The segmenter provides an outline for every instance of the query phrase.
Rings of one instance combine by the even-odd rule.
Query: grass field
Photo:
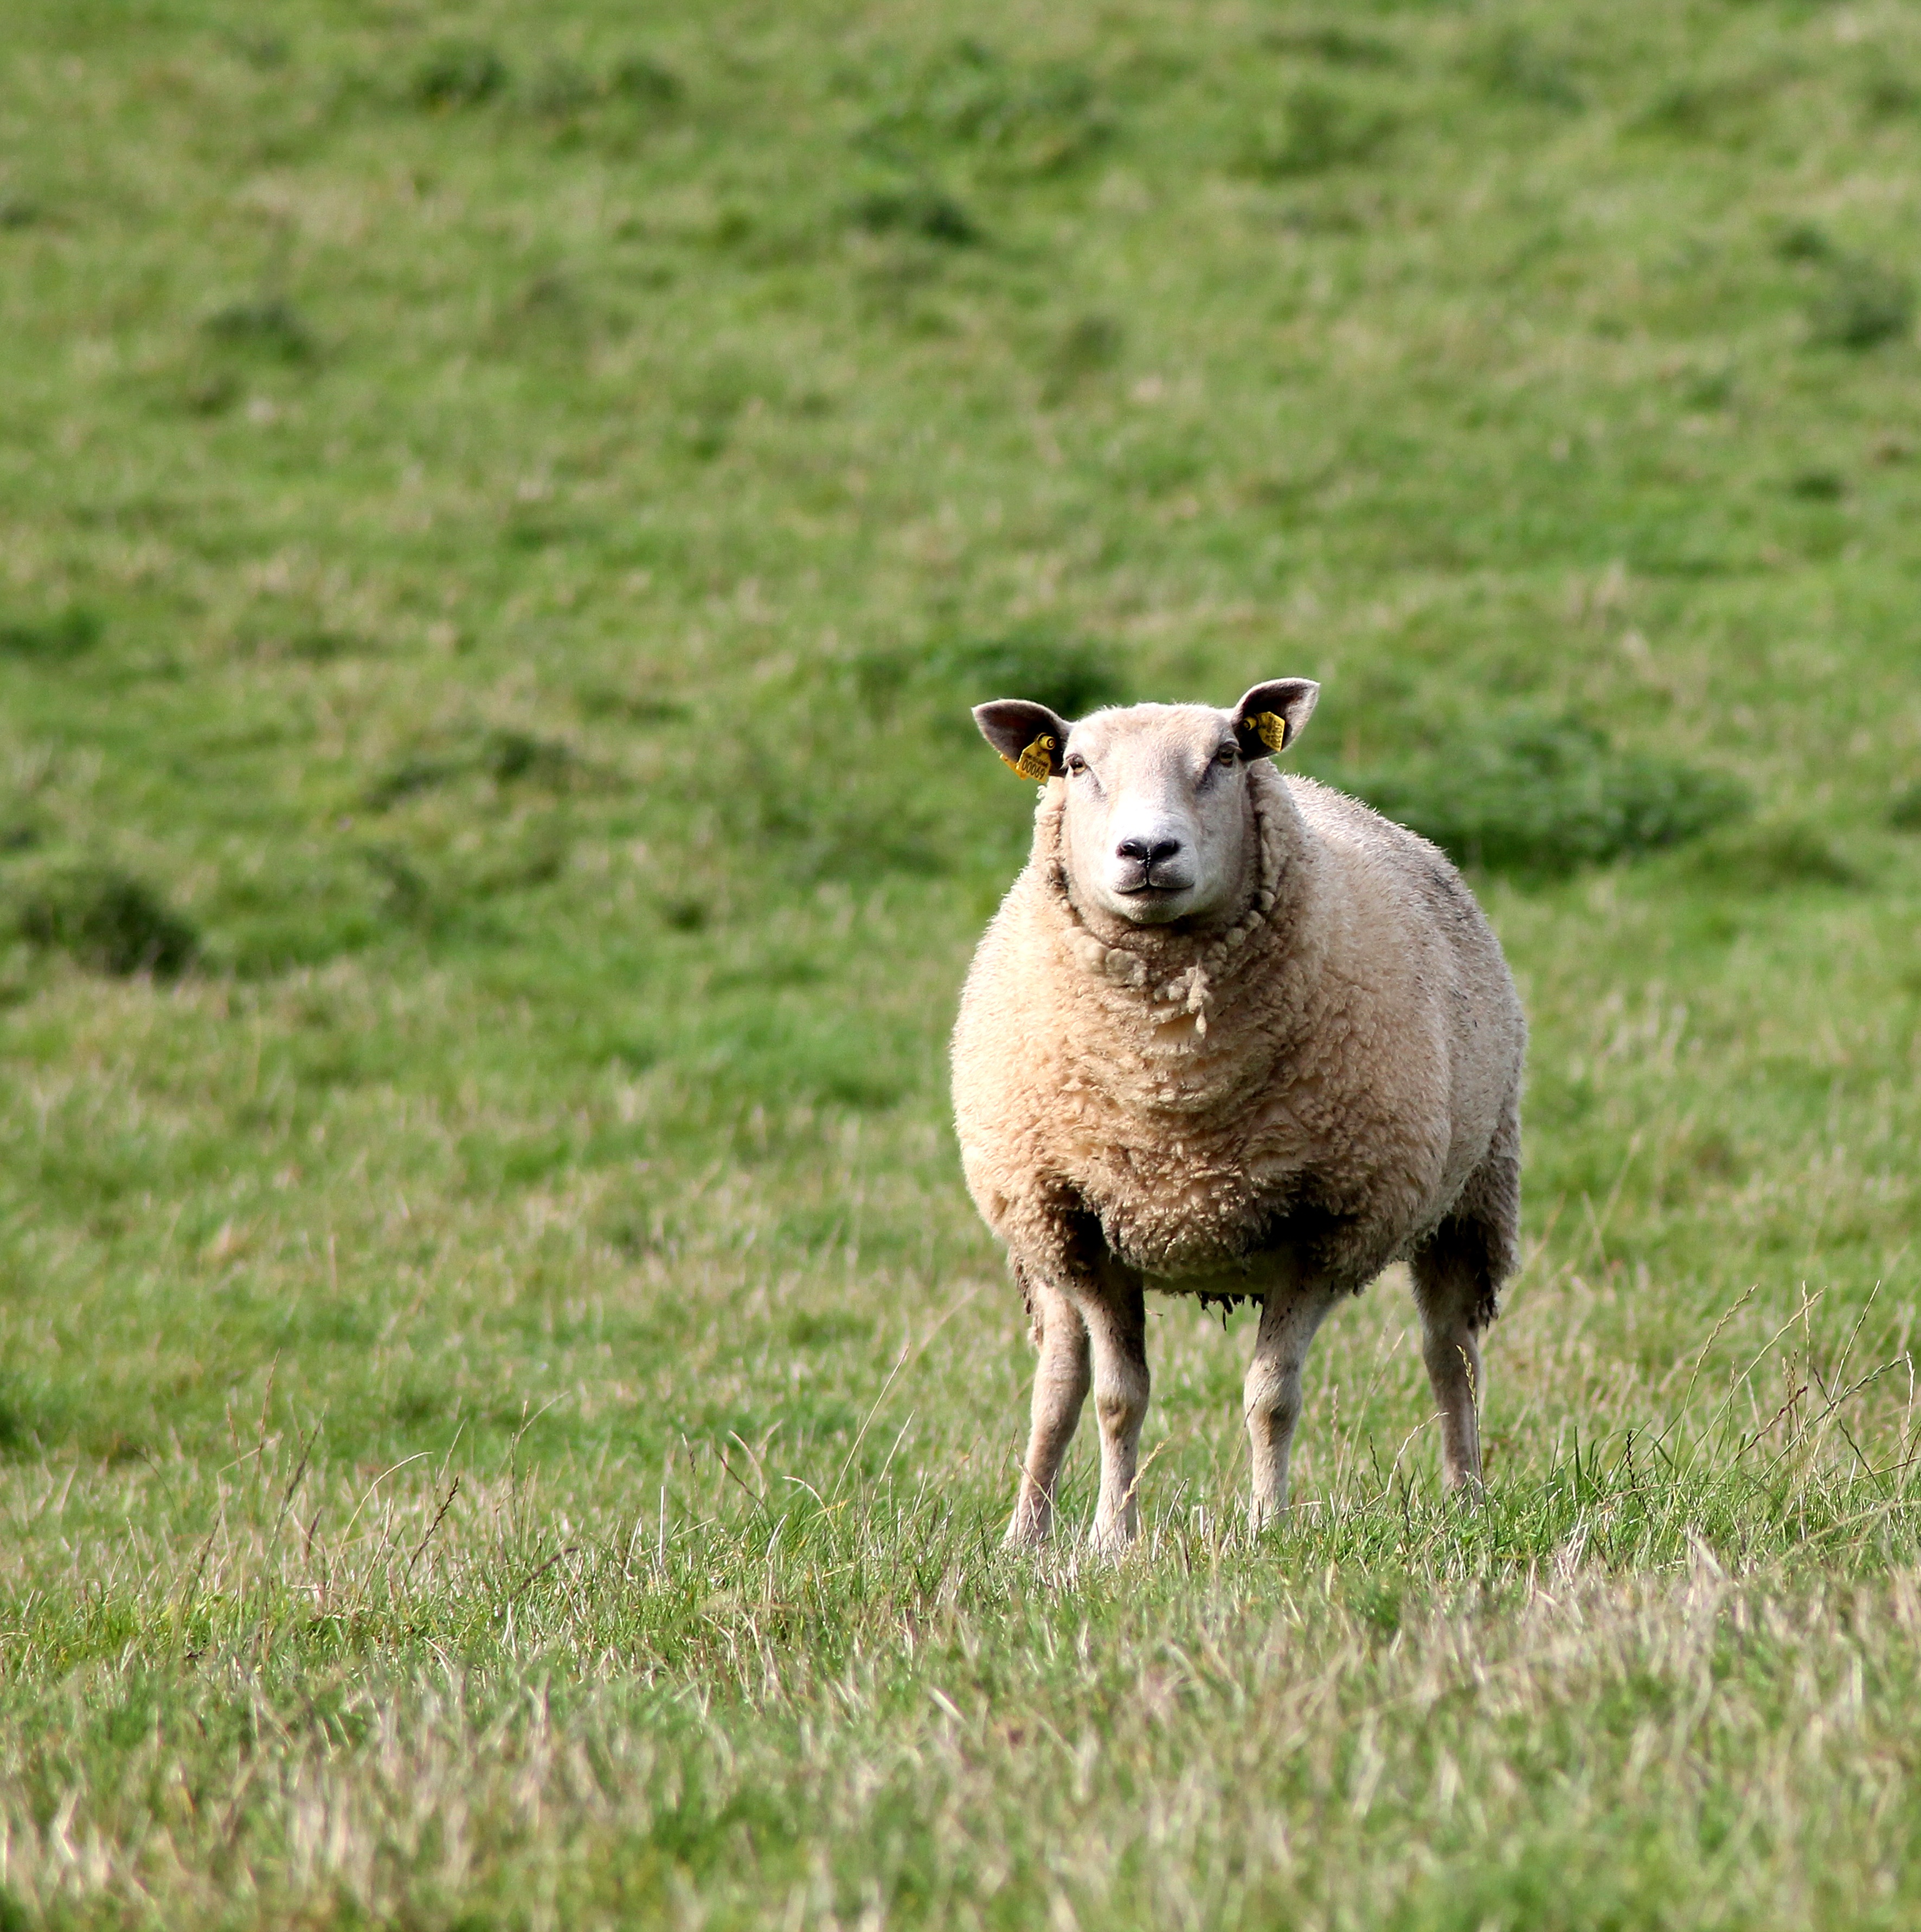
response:
[[[723,4],[11,0],[0,34],[0,1925],[1587,1928],[1908,1926],[1921,1907],[1921,1494],[1915,1488],[1921,877],[1921,14],[1887,0],[1298,6],[1263,0]],[[1445,838],[1471,866],[1530,1008],[1525,1267],[1489,1346],[1491,1499],[1472,1516],[1445,1508],[1404,1284],[1387,1280],[1323,1331],[1286,1527],[1248,1542],[1237,1392],[1248,1335],[1171,1304],[1155,1317],[1144,1552],[1125,1565],[999,1554],[1030,1363],[1016,1296],[963,1195],[945,1113],[943,1042],[969,945],[1023,855],[1030,801],[972,732],[977,698],[1233,698],[1261,676],[1323,680],[1300,762]],[[1089,1509],[1088,1440],[1070,1466],[1070,1522]]]

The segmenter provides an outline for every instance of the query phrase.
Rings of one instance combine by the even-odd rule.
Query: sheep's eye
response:
[[[1085,759],[1077,754],[1071,754],[1066,759],[1067,769],[1071,772],[1077,773],[1083,772],[1086,769]]]
[[[1230,766],[1236,762],[1238,754],[1236,748],[1230,746],[1223,746],[1217,754],[1216,763],[1223,766]]]

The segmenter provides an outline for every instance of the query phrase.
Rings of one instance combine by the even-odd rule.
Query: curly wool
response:
[[[1023,1276],[1065,1283],[1084,1274],[1091,1221],[1111,1253],[1155,1286],[1215,1300],[1237,1296],[1252,1258],[1290,1247],[1303,1270],[1354,1291],[1434,1230],[1473,1186],[1476,1216],[1497,1231],[1489,1273],[1497,1282],[1514,1264],[1512,1152],[1525,1024],[1496,940],[1460,878],[1436,848],[1350,799],[1261,762],[1248,772],[1257,859],[1233,916],[1218,928],[1197,932],[1104,922],[1075,902],[1061,852],[1065,787],[1050,782],[1038,807],[1032,855],[981,941],[965,989],[953,1048],[956,1120],[969,1190]]]

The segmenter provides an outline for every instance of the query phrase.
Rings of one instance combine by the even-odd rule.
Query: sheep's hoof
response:
[[[1255,1487],[1250,1496],[1247,1525],[1251,1534],[1257,1538],[1285,1521],[1289,1514],[1289,1499],[1285,1480],[1271,1486]]]
[[[1051,1528],[1050,1513],[1017,1508],[1002,1538],[1002,1547],[1011,1550],[1035,1550],[1044,1546],[1050,1539]]]
[[[1257,1501],[1251,1504],[1248,1516],[1248,1527],[1250,1535],[1257,1539],[1281,1523],[1287,1515],[1285,1504],[1277,1504]]]
[[[1124,1524],[1103,1525],[1097,1522],[1089,1532],[1089,1546],[1095,1555],[1109,1561],[1118,1562],[1137,1548],[1137,1533],[1132,1527]]]

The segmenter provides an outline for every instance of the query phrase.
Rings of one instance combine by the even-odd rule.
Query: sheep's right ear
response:
[[[1063,748],[1071,726],[1044,705],[1023,700],[999,699],[975,706],[972,715],[984,736],[1016,775],[1038,784],[1064,773]]]
[[[1297,678],[1274,680],[1254,686],[1242,696],[1231,717],[1243,756],[1251,759],[1269,756],[1292,746],[1308,722],[1317,700],[1320,687],[1315,681]]]

